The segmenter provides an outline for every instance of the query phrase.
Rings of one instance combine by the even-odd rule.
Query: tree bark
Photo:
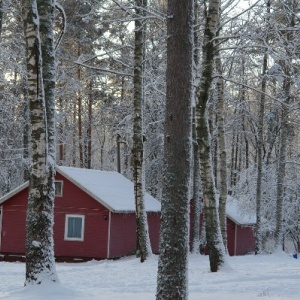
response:
[[[217,272],[224,262],[225,250],[221,234],[220,227],[213,174],[211,151],[211,141],[208,124],[207,115],[207,104],[212,81],[214,54],[215,48],[213,42],[213,40],[216,35],[216,28],[219,21],[219,9],[220,5],[219,0],[209,0],[209,6],[206,12],[206,20],[204,36],[202,59],[202,74],[197,92],[198,103],[196,107],[197,129],[198,142],[200,151],[200,163],[202,186],[204,202],[204,208],[203,206],[205,225],[206,223],[206,235],[210,261],[210,268],[212,272]]]
[[[283,84],[284,96],[284,100],[282,104],[282,109],[281,130],[279,152],[277,176],[276,190],[277,188],[276,209],[276,217],[275,240],[275,250],[282,250],[283,240],[283,207],[284,189],[285,167],[285,161],[287,153],[287,145],[289,132],[288,131],[288,106],[291,95],[290,96],[291,83],[291,79],[288,71],[285,72],[286,77]]]
[[[3,0],[0,0],[0,44],[2,41],[2,36],[3,20],[3,14],[4,16],[3,11]]]
[[[284,189],[285,169],[286,171],[285,162],[287,154],[287,147],[289,132],[288,133],[289,113],[289,105],[292,97],[291,93],[291,89],[294,72],[293,69],[293,55],[292,51],[295,51],[290,43],[286,44],[286,41],[291,42],[295,37],[293,31],[291,30],[283,37],[284,41],[283,44],[285,48],[285,56],[283,56],[285,60],[281,61],[280,64],[283,71],[284,76],[283,85],[283,100],[281,104],[282,111],[281,126],[281,130],[279,150],[278,168],[277,175],[277,182],[276,217],[275,240],[275,250],[282,250],[283,242],[283,207]],[[292,1],[291,6],[288,13],[291,14],[291,18],[289,24],[287,24],[290,29],[296,27],[295,20],[295,13],[298,2],[296,1]]]
[[[168,7],[169,17],[167,21],[168,38],[167,43],[167,83],[164,144],[165,162],[163,173],[163,183],[160,231],[160,251],[158,267],[157,289],[156,300],[183,300],[188,298],[187,271],[188,254],[189,190],[190,168],[191,138],[191,102],[193,95],[192,57],[193,53],[193,1],[169,0]]]
[[[144,9],[146,6],[146,0],[136,0],[136,14],[137,18],[135,22],[135,38],[134,61],[134,107],[133,130],[133,176],[135,196],[136,214],[137,251],[136,254],[140,258],[141,262],[145,261],[152,253],[149,235],[147,216],[145,208],[144,197],[145,190],[143,162],[143,69],[144,47],[144,41],[145,21],[143,18],[145,12]]]
[[[197,143],[196,125],[195,110],[193,110],[193,124],[192,128],[193,144],[193,197],[192,202],[194,211],[193,218],[192,239],[191,248],[192,246],[191,253],[200,253],[200,222],[201,208],[202,210],[201,203],[201,198],[200,189],[201,183],[200,168],[199,151],[199,147]]]
[[[92,156],[92,129],[93,103],[93,80],[91,79],[89,83],[88,103],[88,115],[87,134],[87,146],[86,157],[86,167],[89,169],[91,169]]]
[[[260,100],[258,120],[257,147],[257,175],[256,198],[256,217],[255,240],[255,254],[259,254],[262,250],[262,235],[261,220],[262,192],[263,170],[263,142],[264,144],[263,137],[264,120],[265,106],[265,98],[267,82],[268,55],[268,50],[266,48],[263,59],[262,78]],[[270,0],[267,3],[267,22],[269,22],[270,6]],[[268,37],[266,42],[268,45]]]
[[[219,174],[219,194],[220,192],[219,201],[219,215],[221,232],[226,253],[228,253],[227,246],[227,225],[226,206],[228,190],[227,185],[227,158],[225,144],[225,139],[224,116],[224,81],[222,77],[222,63],[219,51],[217,49],[215,60],[217,74],[218,76],[216,84],[217,90],[217,124],[218,134],[217,151],[219,160],[217,165],[218,167],[217,178]]]
[[[31,159],[27,218],[26,229],[26,276],[25,285],[32,284],[40,284],[46,281],[57,281],[54,261],[53,240],[53,202],[49,196],[48,165],[48,149],[47,145],[48,141],[46,112],[42,65],[42,54],[40,32],[39,26],[40,22],[36,1],[23,0],[23,15],[27,54],[28,100],[29,98],[30,122],[30,137]],[[42,11],[41,22],[44,16]]]
[[[78,133],[79,159],[79,164],[82,169],[84,166],[84,156],[83,143],[82,124],[82,99],[81,92],[82,91],[78,90],[77,103],[77,107],[78,127]],[[81,79],[81,68],[82,67],[78,66],[77,73],[78,80],[80,83]],[[78,45],[78,49],[77,53],[78,57],[80,57],[81,53],[80,45]]]

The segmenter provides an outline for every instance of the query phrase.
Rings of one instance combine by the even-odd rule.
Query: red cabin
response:
[[[55,254],[57,260],[63,260],[67,261],[76,260],[104,259],[115,258],[134,254],[136,247],[136,225],[133,183],[117,172],[113,172],[67,167],[57,167],[56,179],[55,216],[54,232]],[[25,255],[25,235],[28,192],[28,181],[0,199],[0,259],[13,260],[18,259]],[[254,218],[247,218],[241,214],[235,199],[228,197],[227,206],[228,249],[230,255],[243,255],[254,251],[255,244],[252,227],[255,223]],[[160,211],[160,203],[150,195],[145,193],[145,203],[148,219],[150,239],[153,252],[158,254]]]
[[[135,253],[136,245],[136,226],[134,196],[133,183],[119,173],[68,167],[57,167],[56,182],[54,238],[55,248],[55,255],[58,260],[82,260],[115,258]],[[28,181],[0,199],[0,253],[4,259],[21,256],[25,254],[25,235],[28,192]],[[153,252],[158,253],[159,220],[160,214],[160,203],[150,195],[145,193],[145,203],[148,219],[150,239]]]
[[[253,230],[256,222],[256,216],[254,215],[243,214],[237,200],[231,196],[227,196],[226,208],[227,220],[227,245],[228,251],[230,256],[243,255],[251,253],[255,251],[255,238]],[[191,214],[190,247],[192,240],[192,234],[193,220],[194,208],[191,204]],[[202,215],[201,213],[200,222],[200,228],[202,225]],[[201,227],[199,231],[201,232]]]
[[[231,256],[236,255],[243,255],[251,253],[255,251],[255,244],[254,227],[256,223],[256,216],[242,213],[237,200],[235,198],[228,196],[226,205],[227,221],[227,240],[228,251]]]

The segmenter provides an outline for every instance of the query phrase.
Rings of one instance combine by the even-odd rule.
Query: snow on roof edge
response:
[[[0,204],[4,203],[7,200],[18,193],[24,189],[29,186],[29,181],[26,181],[26,182],[22,184],[16,188],[11,191],[0,198]]]
[[[101,199],[96,195],[87,189],[77,181],[73,178],[70,176],[59,167],[61,166],[56,166],[56,171],[58,171],[58,172],[69,180],[78,187],[85,192],[90,196],[93,198],[105,207],[112,212],[116,212],[114,209]]]
[[[117,213],[135,212],[133,183],[123,175],[115,171],[104,171],[92,169],[88,169],[72,167],[58,166],[57,165],[56,170],[62,175],[105,207],[112,212]],[[108,174],[114,180],[120,181],[122,188],[120,189],[120,193],[118,197],[124,195],[124,184],[127,191],[129,187],[133,194],[131,195],[133,203],[128,206],[127,205],[118,207],[114,201],[110,203],[107,198],[107,194],[100,193],[91,186],[87,185],[85,181],[91,174],[96,176],[99,175],[98,180],[107,180],[107,176],[104,174]],[[150,193],[145,193],[145,199],[146,211],[150,213],[152,212],[155,213],[160,212],[160,202],[149,194]],[[117,193],[109,193],[109,197],[115,197]],[[103,184],[101,190],[105,191]],[[82,181],[81,178],[85,178]]]

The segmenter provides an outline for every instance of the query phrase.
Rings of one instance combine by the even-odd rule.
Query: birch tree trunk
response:
[[[56,67],[54,43],[55,0],[37,0],[37,4],[40,22],[40,30],[41,44],[43,68],[43,82],[45,99],[47,123],[47,143],[48,151],[47,162],[48,170],[47,168],[48,184],[48,201],[52,214],[54,214],[53,208],[54,210],[55,187],[54,183],[55,177],[56,155],[56,133],[55,110],[55,94],[56,72]]]
[[[57,281],[54,261],[53,242],[53,203],[49,196],[48,165],[48,151],[47,144],[48,140],[47,131],[47,125],[45,100],[43,81],[41,40],[39,30],[39,17],[36,0],[23,0],[23,15],[27,54],[27,64],[28,92],[30,116],[30,138],[31,160],[27,217],[26,232],[26,276],[25,285],[34,284],[40,284],[47,281]]]
[[[136,0],[136,7],[135,34],[134,65],[134,107],[133,130],[133,175],[135,196],[136,214],[137,251],[136,254],[140,258],[141,262],[145,261],[152,253],[150,242],[148,227],[147,217],[144,200],[144,185],[143,152],[143,76],[144,40],[145,20],[143,19],[144,13],[144,9],[146,6],[146,0]]]
[[[222,63],[219,51],[217,49],[215,58],[216,70],[218,75],[216,84],[217,90],[217,129],[218,134],[217,139],[218,139],[217,146],[218,161],[217,165],[219,177],[219,194],[220,192],[219,201],[219,211],[220,226],[223,242],[225,248],[225,252],[228,253],[227,246],[227,225],[226,206],[228,190],[227,185],[227,158],[225,146],[225,139],[224,116],[224,81],[222,77]],[[215,176],[218,177],[218,175]]]
[[[213,70],[214,54],[215,49],[213,44],[213,40],[216,35],[216,29],[219,17],[219,0],[209,0],[209,5],[206,14],[206,20],[204,36],[202,59],[202,74],[197,92],[198,103],[196,107],[197,129],[198,142],[200,151],[200,163],[202,186],[204,202],[203,210],[204,214],[204,219],[206,226],[206,233],[207,243],[209,250],[210,266],[211,272],[217,272],[224,262],[225,250],[221,234],[216,198],[214,179],[213,174],[211,154],[211,142],[208,124],[207,113],[207,103],[209,98],[209,94],[211,86]]]
[[[164,147],[165,161],[163,173],[163,183],[160,231],[160,251],[158,267],[157,288],[156,300],[183,300],[188,298],[187,267],[188,258],[189,210],[189,190],[190,168],[191,138],[191,102],[193,95],[193,70],[192,66],[193,44],[193,1],[169,0],[168,5],[169,18],[167,20],[167,31],[168,35],[167,46],[167,80]]]

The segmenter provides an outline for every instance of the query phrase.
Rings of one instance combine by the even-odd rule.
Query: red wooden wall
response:
[[[238,225],[237,228],[237,238],[236,251],[236,255],[242,255],[250,253],[255,251],[255,238],[254,236],[252,227],[243,227]]]
[[[0,249],[1,253],[5,253],[24,254],[25,252],[26,221],[27,203],[24,199],[28,200],[28,188],[20,192],[11,199],[3,203],[2,218],[2,223],[1,242]]]
[[[107,218],[109,213],[107,209],[71,182],[57,173],[56,180],[63,180],[63,197],[56,197],[55,202],[55,219],[54,230],[55,252],[55,256],[68,256],[90,258],[106,258],[107,254],[108,222]],[[68,241],[64,240],[65,220],[65,214],[74,214],[85,215],[84,241]]]
[[[109,257],[118,257],[126,255],[130,255],[135,254],[136,246],[136,222],[135,213],[128,213],[124,214],[116,213],[112,213],[111,216],[110,246]],[[150,240],[152,248],[153,253],[158,253],[159,235],[159,222],[160,214],[156,213],[147,213],[148,220]]]
[[[237,255],[244,255],[251,252],[255,251],[255,240],[253,231],[252,227],[243,227],[235,223],[227,217],[227,243],[228,251],[230,256]],[[191,250],[193,221],[194,209],[193,205],[191,203],[190,208],[190,216],[191,220],[190,229],[190,248]],[[201,233],[202,221],[202,213],[200,219],[200,231]],[[236,241],[236,246],[235,244]]]
[[[71,182],[57,173],[56,180],[63,180],[63,197],[56,197],[55,202],[55,217],[54,232],[55,254],[56,257],[98,258],[107,258],[109,221],[111,225],[110,232],[110,241],[109,258],[134,254],[136,246],[136,222],[134,213],[111,213],[111,220],[109,220],[109,211],[103,206]],[[3,203],[2,230],[0,253],[25,254],[25,233],[28,190],[27,188]],[[255,243],[253,232],[251,227],[242,227],[236,224],[231,220],[227,218],[228,248],[230,255],[242,255],[254,251]],[[65,214],[74,214],[85,215],[85,222],[84,241],[68,241],[64,240],[65,221]],[[149,231],[152,249],[154,253],[158,253],[159,241],[159,222],[160,214],[156,213],[148,213]],[[193,207],[191,207],[191,221],[193,213]],[[237,242],[235,247],[235,237]]]
[[[106,258],[107,254],[108,222],[106,218],[108,215],[108,210],[68,180],[57,174],[56,179],[63,180],[63,197],[55,197],[55,204],[54,242],[55,250],[55,256],[66,257],[101,258]],[[28,189],[26,188],[5,202],[3,204],[2,229],[1,246],[0,253],[25,254],[25,236]],[[84,241],[70,241],[64,240],[65,222],[65,214],[74,214],[85,215]]]
[[[106,208],[68,180],[58,173],[55,180],[63,180],[63,196],[55,198],[54,244],[56,257],[62,257],[66,259],[73,257],[86,259],[91,258],[99,259],[103,258],[107,258],[108,240],[109,212]],[[0,252],[20,255],[24,255],[25,251],[25,239],[26,217],[28,193],[28,187],[3,203],[2,234],[1,241]],[[136,236],[135,213],[128,213],[124,214],[116,213],[111,213],[111,219],[110,242],[110,257],[118,257],[131,254],[135,251],[136,245]],[[66,214],[76,214],[85,216],[84,241],[70,241],[64,240],[65,222],[65,218]],[[154,253],[158,253],[159,225],[159,214],[151,212],[148,216],[150,238]]]
[[[110,244],[110,249],[109,256],[112,257],[121,257],[121,256],[134,254],[136,247],[136,233],[135,231],[136,227],[135,223],[136,221],[134,213],[126,214],[120,214],[112,213],[111,216]]]
[[[236,254],[234,254],[235,244],[235,224],[231,219],[227,218],[227,244],[229,255],[232,256]]]

